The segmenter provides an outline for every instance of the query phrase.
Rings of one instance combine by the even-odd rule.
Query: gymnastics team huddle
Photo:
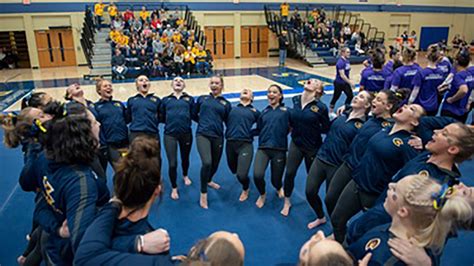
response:
[[[454,240],[458,229],[473,229],[474,188],[463,185],[458,165],[474,155],[474,128],[465,124],[469,111],[474,83],[474,67],[469,67],[470,55],[464,50],[459,51],[452,66],[439,45],[431,45],[427,52],[428,66],[424,69],[415,63],[416,53],[409,47],[400,52],[392,48],[387,64],[383,49],[374,49],[361,74],[360,91],[353,97],[354,84],[350,78],[349,49],[343,48],[338,62],[333,98],[328,108],[321,100],[325,90],[321,81],[314,79],[305,80],[303,92],[291,99],[292,107],[284,106],[282,88],[274,83],[267,90],[268,106],[259,111],[253,105],[253,92],[244,88],[240,94],[240,102],[234,106],[223,96],[224,80],[220,75],[209,79],[210,93],[195,98],[187,93],[185,82],[180,76],[172,79],[170,95],[160,98],[149,92],[151,85],[147,76],[139,76],[135,81],[137,93],[124,104],[113,99],[113,84],[104,78],[97,81],[96,90],[100,98],[95,104],[87,100],[79,83],[66,88],[66,103],[54,102],[47,93],[34,93],[26,99],[20,114],[2,114],[2,125],[5,131],[4,145],[12,148],[21,146],[24,153],[24,166],[20,174],[19,182],[23,190],[36,193],[32,228],[27,249],[17,260],[21,265],[38,265],[43,261],[48,265],[187,265],[244,265],[245,247],[236,234],[218,231],[194,245],[186,256],[171,256],[170,237],[166,230],[154,228],[148,221],[150,208],[163,192],[161,173],[161,145],[166,153],[172,200],[179,200],[177,167],[179,147],[184,184],[188,186],[194,181],[188,175],[191,148],[194,140],[201,159],[199,205],[205,209],[209,208],[208,188],[219,190],[220,185],[213,180],[225,148],[227,164],[242,186],[239,202],[248,200],[251,180],[248,174],[253,163],[253,182],[259,194],[256,206],[263,209],[267,199],[265,173],[270,164],[270,182],[284,202],[281,215],[289,216],[297,169],[304,160],[307,174],[305,195],[316,218],[306,226],[311,230],[330,221],[334,234],[327,237],[320,231],[301,247],[299,265],[365,265],[399,264],[430,265],[439,264],[445,242]],[[113,194],[108,190],[105,170],[109,162],[114,171]],[[334,113],[334,106],[343,91],[347,95],[345,104]],[[321,199],[318,191],[326,181],[326,197]],[[164,137],[160,138],[158,123],[164,123]],[[198,124],[193,138],[192,121]],[[258,140],[255,156],[253,142],[256,136]],[[363,215],[347,224],[361,210]]]

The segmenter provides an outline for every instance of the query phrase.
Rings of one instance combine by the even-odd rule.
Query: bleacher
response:
[[[380,31],[363,20],[359,15],[343,10],[339,6],[335,6],[328,10],[324,9],[320,6],[310,5],[301,5],[291,3],[291,9],[297,8],[303,17],[308,17],[310,10],[317,9],[324,10],[327,15],[326,19],[333,21],[337,21],[342,24],[348,24],[353,30],[357,29],[364,34],[368,42],[368,47],[375,47],[384,44],[385,33]],[[290,44],[288,48],[288,55],[291,57],[304,60],[309,65],[315,67],[320,66],[335,65],[337,61],[338,57],[333,55],[329,47],[322,47],[317,45],[317,43],[306,39],[301,32],[292,28],[289,24],[287,30]],[[266,21],[269,28],[279,37],[285,25],[283,25],[280,14],[280,9],[279,5],[265,5],[264,8]],[[356,52],[354,44],[347,45],[351,50],[351,56],[349,61],[354,64],[361,63],[368,58],[362,54],[360,55]]]

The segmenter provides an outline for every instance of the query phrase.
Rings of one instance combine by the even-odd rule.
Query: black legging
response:
[[[196,139],[197,139],[197,146],[198,150],[202,163],[200,175],[201,185],[201,193],[207,193],[207,186],[209,182],[211,182],[213,177],[216,172],[222,155],[223,147],[223,138],[219,137],[209,137],[201,135],[198,135]]]
[[[37,226],[30,234],[30,239],[27,246],[26,250],[22,254],[25,258],[25,263],[22,265],[41,265],[42,258],[41,249],[41,237],[43,230],[40,226]]]
[[[168,171],[172,188],[177,188],[177,149],[179,143],[180,155],[181,153],[182,168],[183,176],[187,176],[190,163],[189,158],[192,145],[192,133],[187,133],[174,136],[164,134],[164,145],[169,166],[169,171]]]
[[[239,181],[242,185],[243,190],[248,190],[250,181],[248,175],[251,164],[253,157],[253,146],[251,142],[240,141],[234,140],[228,140],[226,143],[226,152],[227,162],[231,172],[236,175]]]
[[[318,158],[316,158],[311,166],[307,176],[305,194],[308,202],[316,214],[318,219],[324,218],[324,213],[321,199],[318,194],[321,186],[324,181],[326,181],[326,191],[327,193],[331,182],[331,180],[338,167],[327,163]]]
[[[330,107],[333,108],[340,97],[342,92],[344,92],[346,96],[345,104],[348,105],[351,103],[353,96],[352,88],[349,83],[344,83],[334,82],[334,93],[332,99],[330,103]]]
[[[282,179],[285,167],[286,161],[286,151],[270,149],[258,149],[255,157],[254,168],[254,181],[257,188],[261,196],[265,194],[265,182],[264,178],[265,176],[265,172],[269,162],[271,161],[271,182],[276,190],[280,190],[282,187]]]
[[[120,143],[107,144],[107,158],[109,162],[115,170],[116,166],[116,164],[122,156],[122,155],[120,150],[129,148],[128,147],[128,142],[126,141],[124,141]]]
[[[331,216],[331,224],[332,222],[334,236],[336,241],[343,244],[346,234],[346,225],[349,220],[357,213],[362,210],[366,210],[372,207],[377,199],[378,199],[379,195],[375,194],[370,194],[363,191],[357,185],[354,180],[351,180],[344,189],[339,199]]]
[[[352,180],[352,171],[348,164],[344,162],[341,166],[335,170],[332,178],[327,190],[325,201],[326,208],[329,216],[331,216],[339,197],[347,184]]]
[[[303,149],[299,147],[292,141],[291,142],[289,148],[287,159],[287,167],[284,182],[284,189],[285,197],[291,197],[294,186],[294,181],[299,167],[303,159],[304,159],[306,170],[308,173],[316,154],[318,150],[312,151],[308,151]]]

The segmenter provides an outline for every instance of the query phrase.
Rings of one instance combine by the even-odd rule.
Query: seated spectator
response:
[[[175,44],[180,44],[182,40],[182,36],[180,32],[178,31],[174,31],[173,36],[172,34],[172,39]]]
[[[156,54],[153,60],[153,62],[150,69],[150,75],[153,77],[164,76],[164,69],[158,56]]]
[[[135,32],[139,32],[142,28],[143,24],[141,21],[141,19],[136,18],[136,20],[135,18],[131,24],[131,27]]]
[[[153,18],[150,25],[153,30],[153,31],[157,32],[161,31],[162,27],[162,24],[160,19],[155,15],[153,15]]]
[[[114,4],[110,4],[108,7],[108,11],[111,21],[115,20],[115,16],[116,17],[118,13],[118,9],[116,5]]]
[[[122,16],[127,28],[130,27],[131,22],[135,19],[133,11],[130,10],[130,8],[127,8],[125,12],[124,12]]]
[[[13,54],[12,52],[7,50],[6,48],[2,48],[1,50],[0,48],[0,69],[7,68],[12,69],[16,68],[19,60],[17,55]]]
[[[360,40],[355,44],[355,48],[354,48],[355,50],[357,55],[364,55],[365,53],[365,51],[361,49],[361,42]]]
[[[144,75],[148,75],[148,72],[150,68],[150,62],[149,57],[146,52],[146,49],[142,48],[140,51],[140,53],[138,56],[138,62],[139,66],[141,69],[141,74]]]
[[[155,35],[155,36],[152,42],[153,53],[155,54],[162,55],[164,51],[165,47],[165,43],[164,43],[160,40],[159,35]]]
[[[149,15],[150,15],[145,6],[142,6],[142,8],[140,12],[139,11],[139,16],[141,20],[142,24],[144,24],[144,23],[149,21]]]
[[[112,71],[114,76],[119,79],[125,79],[125,74],[127,73],[128,69],[126,65],[126,61],[124,56],[119,49],[115,49],[115,53],[112,57],[112,62],[111,60],[112,67]]]
[[[171,37],[172,36],[174,31],[173,30],[170,24],[168,24],[167,23],[166,28],[163,32],[165,35],[165,32],[167,37]]]
[[[330,50],[328,51],[332,52],[333,56],[337,56],[340,47],[340,43],[339,40],[335,37],[333,37],[329,43]]]
[[[112,27],[117,30],[120,31],[122,31],[124,28],[125,24],[121,17],[122,16],[115,16],[114,21],[113,19],[111,23],[111,27]]]
[[[178,76],[183,74],[184,68],[184,58],[183,53],[179,50],[178,49],[175,53],[174,57],[173,74]]]
[[[191,47],[192,46],[188,46],[186,51],[184,53],[184,67],[186,72],[188,76],[193,72],[195,63],[195,54],[192,52]]]
[[[160,40],[162,42],[166,44],[167,43],[169,39],[167,33],[165,32],[163,32],[161,37]]]
[[[199,46],[199,49],[197,53],[195,53],[196,57],[196,71],[201,74],[207,75],[207,74],[210,70],[210,66],[207,60],[208,59],[206,51],[204,50],[202,46]]]
[[[147,23],[145,23],[143,27],[142,34],[143,36],[147,38],[151,36],[153,33],[153,32],[150,28],[149,24]]]
[[[344,28],[342,29],[344,38],[344,41],[346,41],[350,40],[352,33],[351,28],[350,28],[348,23],[346,23],[345,25],[344,23]]]
[[[172,56],[170,55],[174,54],[170,50],[172,49],[166,48],[161,58],[161,62],[163,67],[163,71],[166,77],[170,76],[172,73],[173,66],[174,60]]]
[[[357,42],[361,42],[361,39],[360,32],[361,31],[357,30],[353,32],[351,37],[350,44],[356,44]]]

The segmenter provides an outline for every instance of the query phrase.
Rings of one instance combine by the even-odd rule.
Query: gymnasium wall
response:
[[[359,0],[332,0],[324,1],[324,5],[329,6],[340,5],[345,9],[360,15],[365,20],[385,32],[389,43],[391,37],[397,35],[392,24],[401,19],[409,23],[408,30],[415,30],[419,35],[422,26],[440,26],[449,27],[449,41],[453,38],[456,33],[464,34],[468,42],[474,38],[474,0],[370,0],[366,3],[359,3]],[[23,5],[21,0],[2,0],[0,4],[0,31],[25,31],[27,39],[30,58],[32,67],[39,67],[34,30],[47,29],[51,26],[70,26],[73,30],[73,36],[76,49],[76,58],[79,65],[86,63],[80,43],[80,36],[83,20],[83,12],[85,5],[94,3],[94,1],[80,0],[32,0],[31,5]],[[208,0],[204,2],[193,0],[185,1],[181,0],[169,2],[175,4],[183,3],[188,5],[201,26],[234,26],[234,56],[240,56],[240,26],[249,26],[266,25],[263,9],[263,4],[271,4],[276,2],[268,0],[251,1],[231,0]],[[317,5],[314,1],[308,0],[293,1],[289,0],[290,5]],[[130,4],[139,5],[145,1],[136,2],[126,1],[115,1],[119,4]],[[270,41],[270,45],[276,45],[275,41]],[[157,1],[149,2],[156,5]],[[401,7],[395,4],[401,2]],[[279,4],[273,4],[275,8]],[[270,40],[274,39],[271,35]]]

